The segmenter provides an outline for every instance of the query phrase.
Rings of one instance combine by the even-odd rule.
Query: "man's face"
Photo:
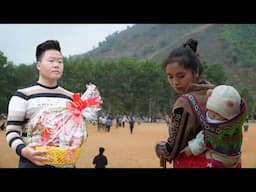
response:
[[[37,68],[39,71],[39,75],[43,80],[51,82],[55,82],[59,79],[60,79],[63,73],[64,67],[62,55],[59,51],[55,50],[47,50],[42,56],[41,60],[37,62]]]

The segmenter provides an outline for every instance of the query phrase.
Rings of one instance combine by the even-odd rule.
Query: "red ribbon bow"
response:
[[[81,114],[82,110],[86,108],[87,107],[98,105],[101,103],[99,96],[94,96],[96,97],[89,98],[85,100],[82,100],[79,93],[74,93],[73,96],[73,101],[71,102],[67,102],[66,108],[73,112],[74,115],[76,119],[75,121],[76,123],[80,123],[81,119]]]

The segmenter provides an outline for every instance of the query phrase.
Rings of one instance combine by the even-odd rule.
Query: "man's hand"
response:
[[[35,148],[36,145],[34,144],[30,144],[28,145],[22,149],[22,156],[28,159],[35,164],[40,166],[45,165],[44,161],[50,161],[53,160],[49,157],[46,157],[47,150],[44,150],[36,151]]]

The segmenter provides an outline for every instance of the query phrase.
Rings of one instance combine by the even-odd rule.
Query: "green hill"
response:
[[[225,72],[227,76],[227,84],[231,84],[238,88],[240,92],[248,92],[250,96],[256,100],[256,90],[253,82],[256,70],[256,54],[254,53],[256,49],[256,24],[137,24],[123,31],[114,33],[110,35],[102,42],[100,42],[98,47],[84,54],[96,60],[109,58],[116,59],[124,56],[139,59],[151,59],[161,62],[173,48],[180,46],[186,39],[191,38],[197,39],[199,41],[198,50],[203,60],[208,62],[210,64],[219,63],[224,65]],[[80,57],[83,55],[77,55],[76,57]]]
[[[216,84],[224,83],[234,85],[247,100],[249,105],[249,110],[256,113],[256,92],[254,80],[256,68],[256,56],[255,52],[256,28],[256,24],[143,24],[139,24],[128,28],[123,31],[114,33],[110,35],[102,42],[100,42],[98,47],[84,54],[72,56],[68,58],[64,58],[65,70],[63,77],[60,81],[60,85],[75,92],[82,92],[85,85],[89,82],[95,83],[100,89],[102,97],[104,101],[103,108],[105,112],[114,114],[131,113],[139,114],[143,113],[148,115],[159,116],[170,112],[170,107],[177,96],[168,84],[161,68],[161,63],[167,56],[172,49],[182,45],[188,38],[193,38],[199,41],[198,51],[204,64],[205,73],[203,74],[207,79]],[[15,65],[7,60],[9,59],[0,51],[0,69],[1,73],[0,82],[2,89],[0,96],[0,106],[3,111],[7,112],[8,100],[18,88],[28,86],[37,79],[36,69],[34,65]]]

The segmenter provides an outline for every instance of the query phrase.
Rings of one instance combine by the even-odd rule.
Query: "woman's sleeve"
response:
[[[179,152],[186,146],[188,145],[188,141],[195,137],[198,131],[196,131],[196,120],[189,104],[186,100],[186,99],[179,97],[175,103],[172,114],[171,118],[171,122],[169,125],[169,136],[167,140],[167,150],[168,150],[170,154],[168,159],[171,160],[178,156]]]

